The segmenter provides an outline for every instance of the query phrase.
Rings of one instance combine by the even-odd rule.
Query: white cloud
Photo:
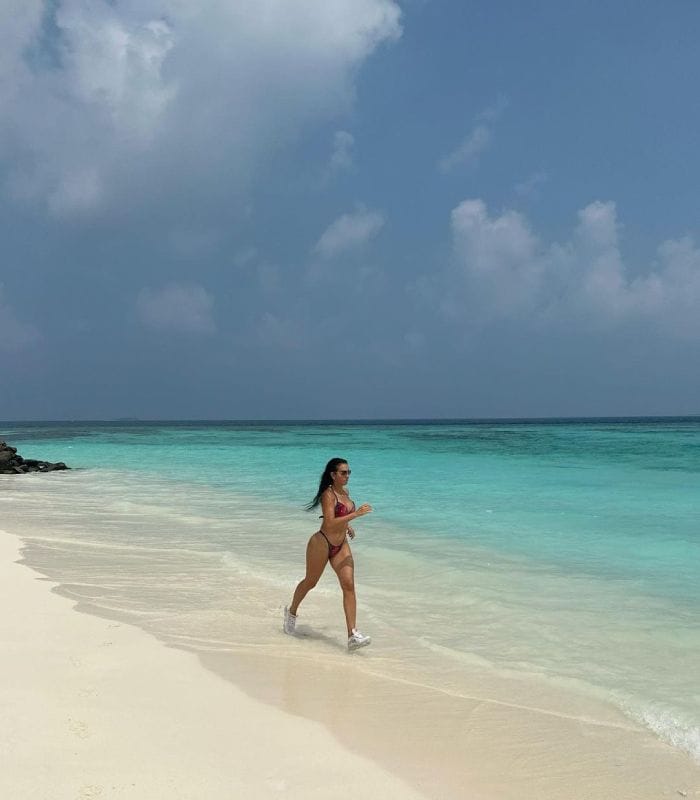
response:
[[[700,338],[700,250],[690,236],[679,239],[666,241],[658,249],[659,269],[644,279],[633,284],[639,309],[648,315],[660,317],[665,327],[676,335],[686,338]]]
[[[41,336],[37,328],[33,325],[22,322],[17,316],[15,310],[4,300],[2,284],[0,287],[0,351],[11,352],[19,352],[41,340]]]
[[[63,71],[68,89],[77,105],[97,107],[108,122],[123,138],[145,144],[155,133],[158,122],[170,101],[175,97],[176,87],[164,77],[163,68],[169,52],[175,44],[175,30],[162,19],[134,16],[120,11],[120,5],[103,2],[69,2],[65,1],[58,6],[55,20],[63,35]]]
[[[207,334],[215,332],[215,325],[212,313],[213,309],[213,297],[200,286],[172,283],[156,291],[146,287],[140,291],[136,301],[137,313],[143,324],[153,329],[165,331],[179,331],[200,334]]]
[[[491,139],[491,133],[489,128],[485,125],[479,124],[472,130],[456,149],[439,161],[439,168],[441,172],[446,173],[461,165],[472,165],[476,164],[481,153],[489,146]]]
[[[353,99],[356,70],[380,44],[400,37],[400,10],[395,0],[241,0],[203,0],[197,4],[173,0],[57,0],[50,4],[32,0],[11,0],[0,11],[0,161],[12,166],[10,189],[17,200],[43,202],[55,216],[81,213],[117,202],[121,204],[155,194],[167,201],[173,188],[220,180],[222,164],[232,189],[243,190],[260,159],[295,136],[308,124],[345,112]],[[348,158],[348,140],[340,145],[338,159]]]
[[[691,238],[666,241],[658,248],[656,261],[646,271],[632,270],[624,263],[619,244],[620,228],[614,203],[593,202],[578,212],[578,223],[569,241],[562,243],[545,243],[534,233],[525,216],[510,210],[491,217],[482,200],[466,200],[452,211],[452,232],[457,271],[448,276],[452,290],[442,309],[453,315],[468,313],[470,319],[486,320],[511,317],[528,318],[546,323],[599,327],[634,322],[653,324],[664,333],[687,338],[700,338],[700,251]]]
[[[540,289],[541,263],[537,256],[537,240],[523,216],[514,211],[508,211],[499,217],[491,218],[482,200],[466,200],[452,211],[452,227],[454,247],[468,284],[471,297],[483,309],[488,309],[493,314],[502,314],[533,306]]]
[[[53,22],[61,37],[50,41],[42,31],[41,14],[32,18],[33,26],[23,28],[24,48],[3,61],[0,76],[1,121],[0,126],[0,158],[12,164],[10,187],[15,198],[43,200],[54,215],[71,215],[91,210],[103,200],[109,174],[117,167],[114,162],[147,148],[155,137],[158,125],[176,89],[163,78],[163,64],[173,44],[173,32],[164,21],[147,17],[119,5],[98,0],[90,4],[77,0],[63,0],[55,5]],[[0,34],[0,50],[7,45],[11,34]]]
[[[328,226],[314,247],[315,253],[324,258],[331,258],[352,250],[360,248],[377,235],[385,223],[384,215],[379,212],[358,208],[355,212],[343,214]]]
[[[478,162],[481,155],[490,145],[492,138],[491,124],[499,118],[508,105],[507,98],[499,98],[494,104],[476,115],[476,123],[470,132],[454,150],[439,160],[438,169],[445,174],[461,166],[475,166]]]

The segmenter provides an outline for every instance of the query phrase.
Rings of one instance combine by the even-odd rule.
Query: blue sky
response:
[[[0,365],[3,377],[0,419],[521,417],[700,413],[700,160],[697,156],[700,7],[695,3],[458,2],[430,0],[203,0],[196,4],[174,0],[7,0],[0,9]]]

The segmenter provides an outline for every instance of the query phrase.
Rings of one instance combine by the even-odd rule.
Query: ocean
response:
[[[598,717],[621,715],[700,761],[700,418],[603,420],[335,422],[227,422],[2,423],[0,434],[25,457],[68,462],[71,472],[0,477],[1,526],[24,537],[26,562],[59,584],[81,609],[134,622],[173,646],[226,655],[248,647],[329,660],[347,658],[341,596],[330,567],[300,610],[298,642],[281,634],[281,613],[303,571],[305,544],[318,525],[318,514],[304,511],[329,457],[346,458],[353,471],[348,490],[357,504],[371,502],[375,512],[354,523],[359,628],[373,636],[373,646],[353,655],[367,672],[457,695],[478,688],[499,700]]]

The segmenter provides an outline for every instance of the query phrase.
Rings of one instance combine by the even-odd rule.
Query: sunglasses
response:
[[[351,475],[351,470],[350,469],[346,470],[340,470],[336,472],[342,476],[347,476]]]

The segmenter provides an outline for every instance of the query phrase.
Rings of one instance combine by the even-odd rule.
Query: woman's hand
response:
[[[356,512],[358,517],[363,516],[368,513],[371,513],[373,509],[370,504],[363,504],[358,508]]]
[[[351,526],[348,526],[347,533],[348,536],[352,541],[355,537],[355,533]]]

